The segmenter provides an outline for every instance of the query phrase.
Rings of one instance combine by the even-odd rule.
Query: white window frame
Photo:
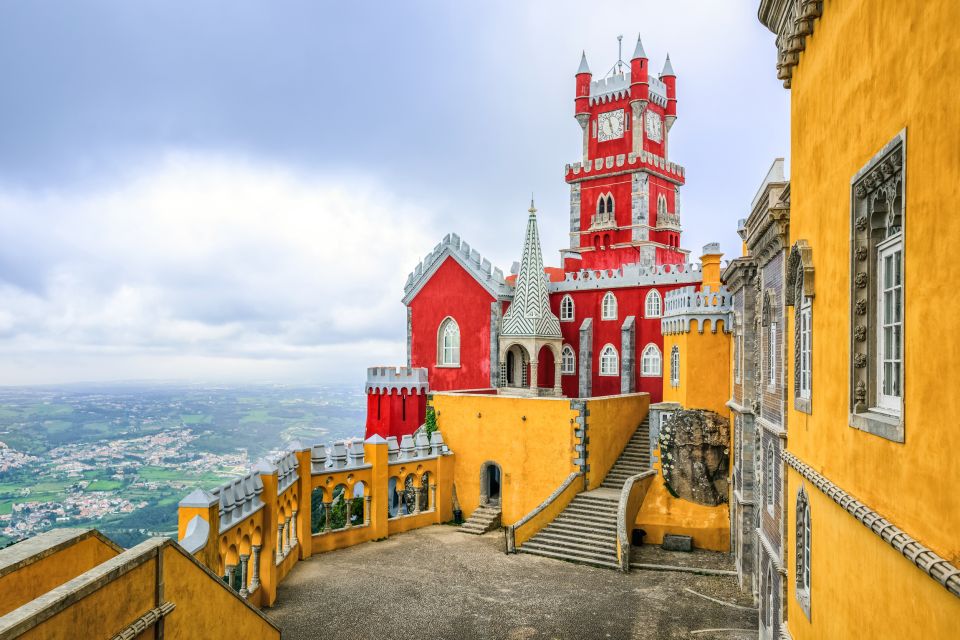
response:
[[[565,294],[561,300],[560,307],[560,320],[566,322],[574,321],[575,316],[575,304],[572,297],[568,294]]]
[[[606,344],[600,352],[599,361],[600,376],[615,376],[619,375],[619,355],[615,347],[611,344]]]
[[[799,339],[800,345],[799,354],[799,377],[798,396],[804,400],[810,400],[812,392],[812,299],[804,295],[802,299],[800,311],[798,316],[799,322]]]
[[[460,332],[458,324],[453,317],[447,316],[440,324],[438,328],[437,341],[437,367],[454,368],[460,367]],[[455,333],[450,333],[451,342],[447,342],[448,337],[447,332],[448,327],[453,327]]]
[[[803,486],[797,490],[796,507],[796,537],[795,541],[796,559],[795,593],[802,610],[809,620],[810,616],[811,606],[811,597],[812,527],[809,498]]]
[[[602,299],[601,308],[601,320],[616,320],[618,313],[618,302],[616,297],[613,292],[607,291]]]
[[[573,349],[569,344],[564,344],[561,353],[561,375],[570,375],[576,373],[576,355]]]
[[[891,414],[900,415],[902,407],[903,379],[903,253],[902,234],[898,234],[877,246],[877,304],[876,341],[877,347],[876,410]],[[899,293],[899,309],[894,305],[895,316],[889,322],[884,318],[885,296],[889,292],[895,297]],[[894,381],[894,394],[885,394],[886,372],[888,362],[897,368],[897,375]],[[887,281],[887,275],[884,270],[884,263],[887,258],[899,260],[899,269],[895,274],[895,280],[891,283]],[[885,334],[888,329],[899,336],[893,347],[894,351],[891,355],[885,347]]]
[[[645,303],[645,318],[657,318],[662,316],[663,308],[663,302],[662,297],[658,290],[652,289],[646,294]]]
[[[734,371],[734,382],[739,384],[741,381],[741,362],[742,340],[742,336],[738,334],[735,334],[734,339],[734,361],[733,365]]]
[[[650,343],[645,346],[641,356],[641,377],[658,377],[662,376],[662,354],[655,343]],[[655,364],[655,366],[648,366],[648,364]]]
[[[674,387],[679,387],[680,383],[680,366],[679,347],[675,345],[671,348],[670,367],[670,384]]]

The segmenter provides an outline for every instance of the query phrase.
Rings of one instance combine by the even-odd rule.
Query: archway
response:
[[[530,357],[524,347],[518,344],[514,344],[509,347],[506,353],[506,384],[508,387],[521,388],[525,388],[529,386],[529,375]]]
[[[544,388],[551,389],[555,386],[556,362],[555,356],[552,348],[545,344],[540,350],[538,357],[538,369],[537,384],[539,388]]]
[[[486,462],[481,466],[480,489],[480,505],[488,504],[499,505],[501,501],[501,491],[502,475],[500,466],[494,462]]]

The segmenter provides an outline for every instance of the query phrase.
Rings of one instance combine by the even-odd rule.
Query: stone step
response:
[[[562,552],[581,553],[603,555],[616,555],[616,547],[615,543],[603,544],[570,540],[559,540],[551,538],[543,538],[536,536],[525,543],[525,545],[534,544],[536,548],[542,548]]]
[[[590,521],[588,522],[578,519],[560,516],[553,522],[557,524],[563,525],[568,529],[578,529],[600,533],[610,533],[615,534],[617,530],[616,522],[612,521],[606,523]]]
[[[562,523],[553,522],[538,533],[544,532],[561,536],[571,536],[579,538],[601,541],[614,540],[616,536],[616,530],[598,529]]]
[[[618,505],[618,497],[594,495],[589,496],[585,494],[580,494],[572,500],[570,504],[598,505],[599,506]]]
[[[590,512],[563,510],[557,519],[563,518],[569,520],[573,520],[585,524],[590,524],[605,525],[616,522],[616,514],[598,514]]]
[[[611,535],[603,536],[591,535],[587,536],[580,533],[556,531],[545,529],[537,533],[532,539],[541,541],[554,542],[558,544],[568,544],[592,546],[599,548],[616,548],[616,537]]]
[[[585,516],[589,518],[600,519],[604,521],[616,518],[617,509],[599,509],[593,506],[579,506],[571,505],[562,512],[569,515]]]
[[[619,565],[616,560],[616,556],[582,556],[565,552],[557,552],[550,550],[535,548],[529,548],[525,545],[519,549],[520,552],[554,559],[612,569],[620,569]]]

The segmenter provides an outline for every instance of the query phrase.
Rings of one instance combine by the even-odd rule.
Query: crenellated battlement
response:
[[[641,149],[640,153],[621,154],[594,159],[585,163],[579,162],[565,165],[565,178],[568,183],[581,181],[599,175],[624,171],[633,171],[639,168],[646,168],[656,174],[676,184],[681,185],[685,182],[685,171],[684,167]]]
[[[683,287],[667,292],[664,298],[664,314],[661,320],[661,330],[664,335],[683,333],[688,333],[691,329],[691,322],[697,322],[699,333],[703,332],[707,321],[711,322],[712,332],[716,333],[719,321],[723,323],[723,331],[729,334],[731,327],[733,295],[723,286],[715,290],[705,285],[699,290],[694,286]]]
[[[590,105],[603,104],[630,97],[631,74],[627,72],[614,74],[590,82]],[[666,109],[668,103],[667,86],[662,80],[650,75],[647,79],[649,90],[648,94],[650,101]]]
[[[700,263],[653,265],[648,266],[637,263],[622,266],[618,269],[594,270],[583,269],[577,272],[567,272],[562,282],[550,282],[547,289],[552,293],[569,291],[672,284],[698,283],[702,280]]]
[[[428,372],[426,368],[378,366],[367,368],[367,380],[365,388],[367,393],[388,393],[392,391],[398,393],[418,393],[423,394],[429,392]]]
[[[497,299],[509,299],[512,295],[512,288],[506,283],[502,269],[493,266],[490,260],[483,258],[477,250],[472,248],[455,233],[449,233],[424,258],[409,275],[404,286],[404,303],[407,304],[447,256],[453,257],[467,270]]]

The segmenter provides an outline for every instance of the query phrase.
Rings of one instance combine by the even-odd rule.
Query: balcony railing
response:
[[[604,212],[595,214],[591,218],[591,224],[590,229],[591,231],[598,230],[615,229],[617,225],[614,212]]]

